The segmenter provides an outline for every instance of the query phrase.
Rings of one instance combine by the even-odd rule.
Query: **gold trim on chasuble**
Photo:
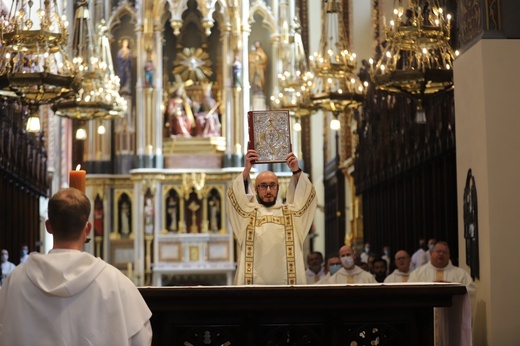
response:
[[[244,218],[249,217],[249,222],[246,229],[245,250],[245,257],[244,276],[246,285],[253,285],[254,252],[255,228],[265,223],[272,223],[284,226],[285,234],[285,240],[287,271],[287,281],[289,285],[293,285],[297,284],[296,279],[295,251],[294,234],[294,226],[291,213],[287,205],[282,206],[283,217],[268,215],[257,218],[257,209],[249,213],[245,212],[238,204],[237,200],[233,192],[232,187],[228,191],[228,195],[235,210]],[[313,186],[311,193],[304,206],[298,211],[294,213],[297,217],[303,215],[310,205],[315,196],[315,190]]]

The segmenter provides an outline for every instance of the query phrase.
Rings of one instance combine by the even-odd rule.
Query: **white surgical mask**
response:
[[[354,264],[354,258],[351,256],[343,256],[345,257],[341,257],[341,261],[343,266],[348,269],[352,267]]]
[[[8,255],[4,254],[1,256],[1,261],[4,262],[6,262],[8,259]]]
[[[340,264],[333,264],[331,265],[330,266],[330,271],[331,275],[335,274],[337,272],[341,269],[342,265]]]
[[[370,248],[369,247],[365,247],[365,252],[368,253],[370,252]]]

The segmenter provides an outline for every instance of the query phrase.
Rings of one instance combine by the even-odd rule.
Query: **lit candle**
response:
[[[79,190],[84,193],[85,193],[86,180],[86,171],[84,170],[80,170],[81,166],[77,165],[76,170],[69,171],[69,187],[78,189]]]

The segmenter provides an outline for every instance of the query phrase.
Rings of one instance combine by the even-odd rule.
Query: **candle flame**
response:
[[[81,167],[81,164],[78,164],[76,168],[76,171],[79,171]]]

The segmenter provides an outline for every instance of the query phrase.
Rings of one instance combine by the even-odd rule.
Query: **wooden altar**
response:
[[[321,345],[325,346],[346,345],[434,345],[434,307],[452,307],[452,297],[466,295],[466,286],[458,284],[369,284],[367,285],[291,286],[143,287],[139,289],[153,313],[152,322],[154,337],[152,345],[227,345]]]

